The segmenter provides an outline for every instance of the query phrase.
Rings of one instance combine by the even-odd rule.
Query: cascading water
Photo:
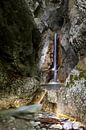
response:
[[[57,69],[58,63],[58,58],[57,51],[59,51],[58,48],[58,40],[59,42],[58,38],[59,38],[57,33],[54,34],[54,38],[53,51],[53,69],[52,67],[53,75],[53,81],[52,81],[47,84],[43,84],[40,86],[45,86],[43,87],[49,90],[52,90],[50,89],[54,90],[58,89],[61,85],[61,84],[57,78],[57,71],[58,67]]]
[[[53,56],[54,68],[54,82],[58,81],[57,80],[57,33],[55,33],[54,38],[54,43]]]

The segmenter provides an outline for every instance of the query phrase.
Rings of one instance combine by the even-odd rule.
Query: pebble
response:
[[[43,117],[43,114],[35,114],[35,116],[36,118]]]
[[[40,129],[40,125],[37,125],[36,128],[37,130]]]
[[[16,130],[16,128],[12,128],[12,130]]]
[[[42,128],[41,130],[46,130],[46,128]]]
[[[39,129],[44,130],[49,130],[56,129],[63,130],[61,129],[68,130],[72,129],[77,130],[75,129],[80,130],[84,130],[82,126],[81,128],[81,123],[77,121],[71,121],[67,119],[62,120],[64,119],[59,119],[63,124],[64,125],[58,124],[54,124],[50,125],[46,124],[44,127],[44,123],[43,125],[39,120],[38,122],[32,121],[30,121],[31,126],[32,126],[38,130],[41,130]],[[48,117],[51,118],[49,117],[53,118],[56,118],[57,120],[57,118],[54,114],[50,113],[52,114],[46,113],[41,113],[40,114],[36,114],[34,115],[38,118],[41,117],[45,118]]]
[[[79,128],[81,124],[80,122],[74,122],[73,125],[73,129],[79,129]]]
[[[61,129],[67,130],[71,130],[69,129],[77,130],[75,129],[80,130],[84,130],[84,128],[83,128],[81,123],[77,121],[72,121],[68,119],[60,119],[55,116],[55,114],[51,113],[44,112],[42,113],[35,113],[34,115],[34,119],[40,119],[42,117],[43,118],[47,118],[45,117],[57,119],[62,123],[62,126],[59,122],[59,124],[47,124],[49,123],[45,124],[41,122],[40,121],[40,120],[36,122],[37,121],[31,120],[33,121],[29,121],[29,125],[30,125],[32,129],[29,130],[58,130],[56,129],[63,130]],[[30,116],[28,116],[26,117],[30,118]],[[14,118],[13,119],[14,121]]]
[[[36,126],[40,124],[40,122],[29,121],[31,122],[29,123],[33,126]]]
[[[62,125],[58,124],[54,124],[56,125],[51,125],[50,128],[55,128],[62,129],[63,128]]]
[[[71,121],[68,121],[64,123],[63,127],[65,130],[69,130],[72,129],[73,125]]]

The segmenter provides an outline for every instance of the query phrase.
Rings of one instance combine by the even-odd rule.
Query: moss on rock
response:
[[[86,71],[80,71],[79,78],[79,79],[84,78],[86,81]]]

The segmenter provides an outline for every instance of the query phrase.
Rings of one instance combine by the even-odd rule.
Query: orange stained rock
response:
[[[64,83],[67,77],[68,77],[68,73],[66,72],[65,67],[62,67],[62,54],[61,41],[61,33],[59,32],[58,36],[59,34],[58,38],[59,36],[58,41],[58,67],[59,65],[58,74],[58,78],[60,82]]]
[[[61,66],[62,64],[62,55],[61,42],[61,34],[59,34],[58,37],[58,66]]]

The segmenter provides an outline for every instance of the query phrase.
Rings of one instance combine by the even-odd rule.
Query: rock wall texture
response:
[[[36,1],[36,6],[35,10],[32,8],[35,21],[42,35],[41,46],[39,53],[39,63],[40,69],[42,72],[42,76],[41,76],[43,81],[46,82],[47,72],[48,71],[52,61],[50,56],[52,49],[49,49],[52,47],[50,47],[53,42],[53,37],[55,32],[59,33],[61,37],[62,55],[62,64],[58,74],[59,80],[64,83],[66,79],[71,71],[78,63],[79,62],[83,64],[79,64],[80,70],[82,70],[82,74],[83,72],[85,76],[86,74],[85,69],[86,71],[86,64],[82,63],[85,59],[86,55],[86,32],[86,25],[85,27],[86,21],[86,3],[85,1],[77,0],[64,0],[66,1],[60,0],[55,0],[57,1],[52,0],[46,1],[42,0],[40,1]],[[85,101],[86,99],[85,95],[86,91],[86,79],[84,78],[78,79],[81,78],[77,76],[73,76],[74,78],[78,80],[76,82],[73,78],[73,82],[69,80],[69,82],[59,93],[61,94],[57,94],[56,98],[55,96],[56,93],[54,93],[50,92],[50,97],[53,99],[48,102],[47,101],[47,106],[49,102],[55,103],[56,100],[57,106],[56,110],[61,110],[62,113],[74,116],[79,119],[83,122],[86,123],[85,117],[86,118],[85,112],[86,113],[85,109],[86,105]],[[52,80],[52,75],[49,75]],[[84,68],[84,70],[80,69]]]
[[[59,79],[64,82],[66,79],[66,78],[70,72],[78,62],[81,56],[82,58],[86,56],[86,51],[85,53],[86,47],[86,42],[85,29],[86,31],[85,22],[86,18],[85,2],[79,1],[75,1],[67,0],[65,1],[61,0],[59,1],[41,1],[41,5],[42,7],[38,10],[43,10],[38,13],[38,14],[35,19],[36,19],[38,27],[41,27],[42,30],[39,31],[44,35],[44,33],[46,33],[46,30],[50,29],[52,32],[52,33],[56,32],[60,34],[61,39],[62,51],[62,58],[63,60],[61,68],[59,74]],[[44,46],[43,48],[47,49],[47,53],[49,51],[45,45]],[[45,67],[48,69],[50,64],[50,63]],[[52,39],[52,43],[53,41],[53,34],[51,39],[50,40]],[[42,45],[43,47],[44,40],[42,41]],[[42,67],[42,64],[44,65],[44,63],[41,63],[40,63]],[[42,56],[41,59],[43,57],[43,53],[42,52]],[[46,57],[45,59],[45,63],[46,65]],[[48,33],[46,34],[48,35],[50,34]],[[41,16],[40,14],[41,12]],[[45,27],[44,25],[45,23]],[[51,44],[50,42],[49,44]],[[42,31],[43,30],[45,31]],[[45,56],[45,53],[44,54]]]
[[[18,75],[33,76],[37,72],[37,68],[36,63],[39,62],[38,67],[41,70],[45,71],[45,67],[48,70],[51,63],[50,55],[46,56],[48,51],[49,53],[51,53],[51,49],[49,52],[49,47],[52,42],[53,44],[53,36],[55,31],[61,35],[62,55],[63,62],[59,73],[59,79],[64,82],[66,78],[70,72],[78,62],[80,57],[80,56],[85,57],[86,42],[85,29],[86,31],[85,22],[86,24],[85,15],[86,17],[85,5],[86,3],[81,1],[61,0],[57,1],[51,0],[46,0],[41,1],[37,0],[32,0],[28,1],[28,0],[17,1],[13,2],[12,0],[8,2],[4,0],[0,2],[0,18],[1,16],[0,23],[0,58],[1,70],[6,70],[0,73],[4,76],[2,77],[1,75],[1,83],[2,85],[2,81],[7,82],[7,80],[3,80],[9,78],[8,74],[13,75],[13,73]],[[41,43],[39,48],[40,38],[40,33],[41,35]],[[48,39],[50,40],[47,40],[47,36],[48,34]],[[44,70],[43,70],[43,66],[45,66]],[[46,49],[46,53],[45,55],[45,51]],[[38,52],[39,49],[39,54]]]
[[[14,89],[18,90],[17,89],[17,87],[20,86],[21,88],[21,82],[23,83],[24,81],[29,83],[29,82],[33,84],[33,81],[35,85],[35,83],[33,79],[31,80],[29,79],[28,78],[28,77],[35,76],[37,73],[36,59],[37,51],[39,44],[40,38],[40,34],[37,28],[36,27],[35,22],[30,9],[26,2],[23,0],[15,0],[17,1],[9,0],[10,1],[2,0],[4,1],[0,1],[0,91],[1,95],[3,90],[4,94],[3,92],[4,96],[6,91],[6,94],[8,91],[8,97],[10,92],[11,94],[11,90],[15,91],[13,95],[18,95],[17,91],[13,90]],[[30,88],[31,85],[25,85],[29,88]],[[28,79],[28,80],[27,81],[24,79]]]
[[[40,82],[46,82],[47,73],[50,68],[52,60],[52,50],[53,38],[55,31],[60,35],[60,39],[62,52],[62,63],[59,70],[58,77],[61,82],[65,82],[65,81],[72,69],[76,66],[78,62],[82,62],[82,60],[85,59],[83,62],[86,61],[86,23],[86,2],[79,0],[14,0],[16,1],[11,0],[7,1],[8,0],[4,0],[0,2],[0,95],[1,99],[0,104],[2,105],[3,100],[5,105],[12,96],[11,101],[6,105],[2,107],[4,108],[15,107],[17,102],[16,99],[19,99],[18,103],[22,102],[22,105],[30,102],[39,86],[39,83],[37,79],[39,76]],[[84,119],[86,115],[84,114],[86,105],[85,101],[86,85],[86,81],[84,81],[84,86],[83,86],[81,80],[78,80],[81,84],[79,85],[75,83],[70,86],[71,82],[69,79],[69,83],[65,86],[70,88],[62,89],[61,93],[58,97],[58,101],[55,102],[62,111],[63,113],[67,113],[68,109],[68,114],[77,116],[77,113],[81,113],[78,117],[81,121],[86,122]],[[85,65],[78,64],[80,68],[85,68],[86,69]],[[48,75],[48,80],[53,78],[52,75]],[[70,107],[73,103],[72,108]],[[82,104],[84,105],[82,108]],[[8,98],[8,100],[5,99]],[[48,101],[51,102],[53,101]]]
[[[86,125],[86,69],[85,71],[77,69],[73,69],[66,81],[65,86],[60,88],[58,91],[52,91],[48,92],[47,97],[48,101],[52,103],[54,103],[54,105],[56,105],[53,110],[59,117],[60,114],[64,114],[75,118],[79,121],[79,120]]]
[[[23,75],[31,75],[31,73],[34,73],[30,71],[33,70],[35,67],[35,51],[34,46],[32,40],[33,30],[35,34],[35,30],[34,20],[32,16],[31,12],[24,0],[20,1],[14,1],[16,2],[10,1],[5,1],[5,0],[0,2],[0,58],[4,63],[4,61],[10,65],[10,67],[9,68],[7,67],[8,70],[11,68],[16,71],[22,74]]]
[[[65,86],[61,86],[61,88],[57,90],[53,90],[52,88],[52,90],[47,92],[43,106],[45,111],[50,111],[51,113],[51,111],[56,113],[58,117],[62,117],[62,116],[64,117],[66,115],[70,117],[72,117],[79,121],[81,121],[86,127],[86,60],[85,58],[83,59],[77,64],[76,68],[73,69],[66,80],[65,84],[63,85]]]

